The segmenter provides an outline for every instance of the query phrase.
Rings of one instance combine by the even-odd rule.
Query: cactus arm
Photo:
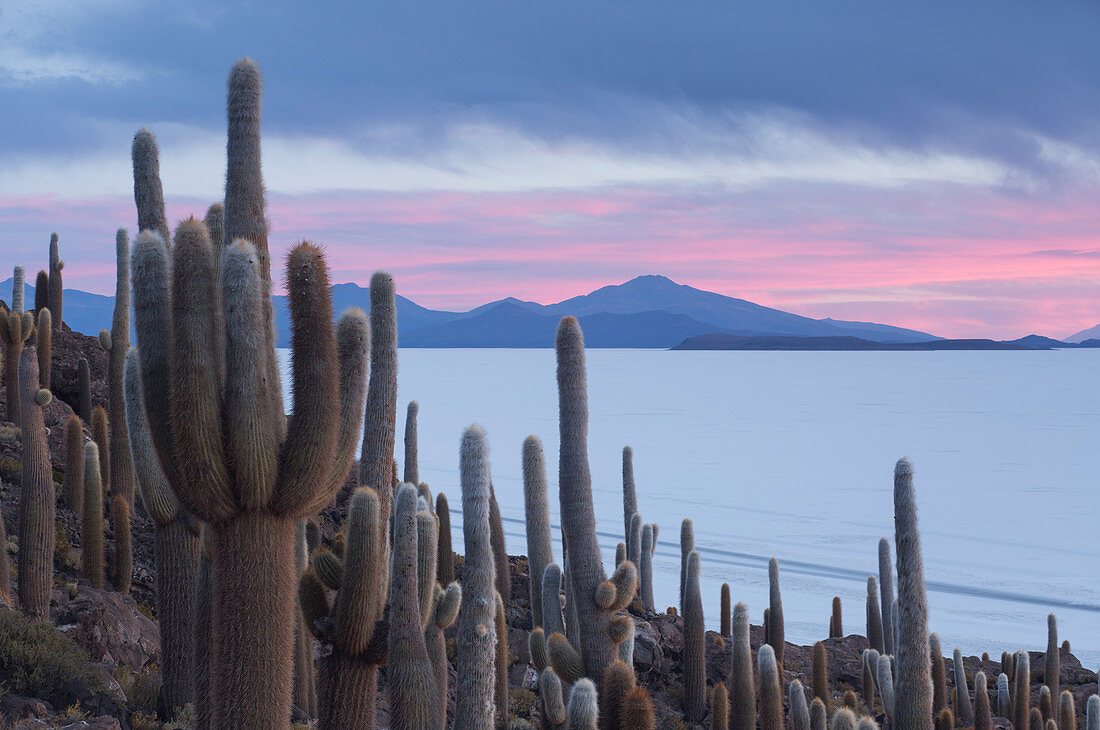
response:
[[[159,151],[155,135],[147,128],[143,128],[134,135],[131,152],[134,181],[134,196],[138,214],[138,231],[142,232],[147,230],[157,232],[167,242],[169,237],[159,165]]]
[[[101,456],[96,441],[90,441],[84,445],[84,509],[81,529],[83,574],[95,588],[103,588],[103,493],[100,466]]]
[[[403,482],[416,486],[420,484],[418,468],[418,432],[417,425],[419,405],[416,400],[408,402],[404,438],[404,461]]]
[[[216,379],[217,367],[209,344],[211,324],[216,321],[214,288],[209,242],[205,229],[200,222],[191,219],[181,223],[177,229],[173,253],[171,382],[172,428],[180,466],[186,488],[176,490],[179,497],[188,492],[187,508],[205,521],[216,522],[227,520],[238,512],[238,507],[232,491],[223,430],[221,395]],[[242,454],[234,454],[237,466],[254,478],[262,471],[257,464],[240,461]],[[231,401],[227,421],[231,430],[234,425],[234,405]],[[262,440],[266,434],[253,434],[253,439]]]
[[[34,348],[27,348],[20,354],[17,388],[9,387],[9,397],[20,399],[20,425],[23,443],[22,466],[22,494],[20,500],[20,529],[18,587],[21,606],[23,613],[37,620],[47,619],[49,614],[50,594],[53,581],[53,558],[55,538],[55,499],[50,458],[40,396],[45,391],[39,389],[37,355]]]
[[[38,322],[36,330],[36,345],[39,368],[39,388],[49,390],[51,384],[52,344],[52,316],[49,308],[43,308],[38,311]]]
[[[378,489],[382,507],[383,524],[388,524],[392,499],[390,486],[392,478],[396,409],[397,331],[394,281],[388,273],[376,272],[372,277],[370,285],[371,359],[370,374],[363,427],[362,453],[360,461],[359,484]]]
[[[110,453],[112,481],[111,492],[121,494],[132,509],[134,499],[135,485],[128,430],[123,382],[125,365],[130,343],[130,277],[129,238],[126,229],[120,227],[116,234],[116,291],[111,330],[112,347],[108,356],[108,406],[110,418]]]
[[[124,386],[130,448],[141,498],[146,510],[157,525],[162,526],[173,522],[179,514],[179,504],[168,483],[154,449],[148,424],[141,383],[140,358],[137,347],[130,349],[125,361]]]
[[[435,579],[437,568],[437,552],[438,530],[436,517],[429,512],[421,510],[416,513],[417,541],[417,570],[419,591],[418,598],[421,624],[420,631],[424,631],[433,617],[432,611],[436,601],[436,590],[438,586]]]
[[[260,260],[262,280],[270,281],[270,262],[261,159],[262,77],[259,67],[253,60],[246,58],[234,63],[228,83],[227,106],[228,133],[227,152],[227,168],[224,207],[224,239],[227,243],[243,238],[252,243]]]
[[[344,571],[341,589],[337,595],[334,611],[336,640],[344,652],[353,656],[364,652],[371,640],[376,624],[381,618],[385,600],[382,590],[383,530],[380,518],[380,506],[376,491],[360,487],[352,497],[347,526],[348,537],[344,557]]]
[[[523,442],[522,458],[525,504],[526,534],[528,553],[529,579],[529,594],[534,626],[543,626],[542,579],[546,566],[553,561],[553,556],[547,498],[547,484],[543,451],[541,442],[536,436],[530,435]]]
[[[907,458],[898,461],[895,470],[894,491],[897,574],[898,585],[897,602],[898,641],[896,646],[897,672],[895,691],[897,730],[932,730],[932,701],[931,662],[927,626],[928,617],[916,504],[913,486],[913,467]]]

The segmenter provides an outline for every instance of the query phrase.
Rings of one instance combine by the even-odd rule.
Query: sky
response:
[[[59,232],[67,287],[113,293],[114,230],[135,225],[129,150],[134,131],[148,125],[158,137],[169,218],[199,215],[224,192],[225,82],[234,59],[250,55],[264,69],[264,168],[273,248],[307,239],[325,246],[334,281],[366,283],[377,268],[393,272],[400,293],[428,307],[461,310],[506,296],[551,303],[647,273],[808,316],[884,322],[954,337],[1011,338],[1034,332],[1061,338],[1100,321],[1100,17],[1095,3],[804,1],[758,3],[465,0],[460,3],[187,3],[98,0],[0,2],[0,267],[25,264],[29,279],[46,264],[50,231]]]

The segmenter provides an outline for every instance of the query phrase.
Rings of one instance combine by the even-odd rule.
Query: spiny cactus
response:
[[[148,129],[144,127],[134,135],[131,152],[134,183],[134,195],[138,216],[138,231],[150,230],[158,233],[165,241],[169,241],[169,235],[159,165],[159,151],[155,135]]]
[[[832,608],[829,629],[829,634],[830,638],[840,638],[844,636],[843,627],[841,602],[839,597],[834,596],[832,600]]]
[[[1008,676],[1003,672],[998,675],[997,682],[997,716],[1011,719],[1012,715],[1012,702]]]
[[[626,543],[620,542],[616,544],[615,559],[615,563],[616,567],[624,561],[628,559]]]
[[[463,574],[463,601],[459,616],[457,658],[458,681],[454,725],[454,730],[491,730],[495,721],[494,693],[495,673],[495,612],[494,589],[495,567],[493,558],[489,523],[490,483],[487,439],[483,430],[476,424],[466,430],[462,440],[460,466],[463,501],[463,529],[466,552]]]
[[[634,514],[638,512],[633,463],[633,449],[629,446],[624,446],[622,453],[623,504],[625,536],[629,555],[631,547],[631,520]]]
[[[1030,715],[1030,667],[1029,656],[1026,651],[1018,651],[1015,656],[1015,686],[1013,692],[1013,726],[1021,728],[1028,726]]]
[[[109,338],[101,339],[101,343],[108,352],[108,368],[107,379],[110,434],[109,463],[109,478],[105,478],[112,495],[121,494],[132,508],[134,501],[134,479],[126,418],[125,396],[123,390],[123,376],[126,355],[129,349],[130,276],[129,239],[127,230],[119,228],[116,234],[116,291],[112,324]]]
[[[579,324],[574,317],[565,317],[560,322],[556,336],[557,376],[559,399],[560,454],[559,461],[559,493],[562,527],[568,538],[566,555],[570,604],[576,609],[579,645],[587,676],[601,682],[606,667],[618,656],[615,623],[631,620],[625,617],[613,618],[614,614],[630,603],[637,589],[637,568],[629,561],[622,562],[609,581],[604,571],[596,535],[587,447],[588,421],[587,390],[583,338]]]
[[[898,628],[896,698],[897,730],[932,730],[932,702],[929,643],[927,628],[927,609],[915,496],[913,488],[913,469],[908,459],[904,458],[897,462],[894,481],[894,493],[898,588]]]
[[[53,314],[54,320],[52,325],[54,330],[61,330],[63,319],[63,283],[62,270],[65,263],[60,259],[58,241],[58,236],[56,232],[51,234],[49,250],[49,266],[47,306]]]
[[[891,655],[895,653],[893,630],[894,623],[891,611],[895,599],[894,592],[894,578],[890,544],[887,538],[881,537],[878,546],[879,570],[879,580],[882,620],[884,631],[884,649],[881,653]]]
[[[11,312],[18,315],[23,315],[25,308],[25,271],[23,266],[18,265],[13,268],[13,289],[11,305]]]
[[[109,442],[108,432],[109,426],[109,420],[106,410],[101,406],[96,406],[92,411],[91,432],[92,440],[96,443],[99,451],[99,463],[100,481],[103,494],[101,504],[105,504],[110,485]]]
[[[857,730],[858,724],[856,715],[849,709],[845,708],[838,711],[833,717],[830,726],[830,730]]]
[[[1076,730],[1076,714],[1075,700],[1073,694],[1068,690],[1064,690],[1059,694],[1058,709],[1058,730]]]
[[[869,716],[861,716],[858,725],[858,730],[880,730],[880,726],[875,719]]]
[[[133,570],[129,504],[122,495],[115,495],[111,501],[111,521],[115,539],[114,568],[113,582],[117,591],[125,595],[129,593]]]
[[[100,465],[101,458],[97,444],[92,440],[84,445],[84,508],[81,526],[82,566],[84,577],[89,580],[93,587],[102,589],[104,585],[104,561],[103,496]]]
[[[933,632],[929,635],[929,640],[933,694],[933,714],[938,715],[947,705],[947,692],[945,662],[939,637],[937,633]]]
[[[760,689],[759,726],[762,730],[784,730],[780,672],[774,651],[770,645],[765,644],[760,647],[757,657]]]
[[[813,645],[811,658],[812,674],[812,691],[814,696],[822,700],[827,709],[830,704],[830,698],[828,680],[828,662],[826,650],[824,643],[819,641]]]
[[[542,730],[560,730],[564,727],[567,720],[566,709],[564,703],[562,685],[561,681],[551,668],[540,672],[539,679],[539,699],[541,707]]]
[[[44,270],[40,270],[36,276],[34,297],[35,299],[33,312],[37,316],[38,312],[44,309],[48,308],[48,297],[49,293],[48,286],[48,273]]]
[[[935,730],[953,730],[955,723],[953,714],[950,708],[944,708],[943,710],[936,714],[933,721]]]
[[[543,625],[547,637],[555,633],[565,634],[565,625],[560,596],[562,579],[563,574],[560,567],[554,563],[550,563],[543,570],[541,594],[542,598],[542,615]]]
[[[862,666],[861,692],[865,705],[871,710],[875,705],[876,682],[875,677],[877,673],[878,662],[881,655],[876,649],[871,648],[864,650],[862,656]]]
[[[693,523],[690,518],[684,518],[681,524],[680,538],[681,558],[680,587],[679,599],[681,610],[683,610],[683,603],[687,570],[687,565],[688,557],[694,549],[694,538]]]
[[[643,522],[640,514],[636,513],[631,517],[628,534],[628,541],[626,547],[624,559],[629,560],[636,565],[640,563],[641,545],[641,534]]]
[[[652,702],[647,691],[642,687],[636,687],[627,694],[623,702],[620,726],[622,728],[630,728],[638,730],[655,730],[656,724]]]
[[[36,346],[38,358],[39,378],[39,387],[50,391],[51,383],[52,345],[52,316],[49,308],[43,308],[37,311]]]
[[[511,592],[511,572],[502,521],[502,517],[492,484],[490,484],[490,518],[491,540],[494,555],[495,573],[495,583],[496,589],[504,600],[510,600]]]
[[[133,253],[133,288],[146,411],[158,456],[175,494],[188,511],[213,526],[214,648],[212,664],[216,726],[288,727],[294,644],[294,552],[297,521],[323,508],[343,483],[351,460],[362,404],[366,329],[362,315],[344,314],[338,327],[343,341],[339,349],[333,331],[327,271],[320,249],[305,242],[293,248],[287,261],[287,280],[292,323],[293,416],[288,419],[283,413],[273,341],[273,316],[259,152],[260,73],[253,61],[237,62],[229,82],[229,130],[225,228],[227,241],[221,268],[222,297],[216,296],[214,249],[204,224],[192,219],[179,224],[171,254],[158,234],[142,231]]]
[[[86,358],[79,358],[77,367],[78,383],[77,414],[83,422],[89,423],[92,411],[91,396],[91,385],[90,370],[88,362]]]
[[[604,730],[619,730],[622,725],[622,715],[623,703],[630,691],[634,689],[636,683],[633,669],[621,660],[617,660],[608,665],[604,675],[599,696],[599,725]]]
[[[782,667],[785,647],[783,610],[779,579],[779,567],[777,559],[773,557],[769,560],[769,598],[768,631],[765,637],[766,642],[772,647],[776,655],[777,664]]]
[[[144,395],[142,391],[139,354],[133,347],[125,358],[124,391],[130,450],[142,503],[155,524],[154,546],[157,612],[161,642],[161,671],[163,704],[171,713],[191,702],[196,702],[195,682],[208,680],[208,671],[196,668],[194,653],[198,641],[194,638],[200,544],[198,523],[184,511],[172,491],[157,458],[145,413]]]
[[[6,608],[13,608],[14,606],[10,589],[10,580],[11,576],[10,563],[7,547],[8,543],[6,528],[1,514],[0,517],[0,601]]]
[[[0,336],[4,344],[4,383],[6,388],[7,420],[17,424],[21,423],[20,412],[20,402],[19,377],[20,363],[25,341],[30,337],[34,329],[34,314],[22,311],[22,267],[16,267],[16,281],[15,292],[18,292],[19,306],[15,306],[16,296],[13,292],[13,305],[10,312],[0,312]],[[37,362],[34,368],[37,374],[38,368]]]
[[[653,572],[652,568],[656,542],[654,525],[648,523],[643,525],[642,532],[640,554],[640,596],[643,607],[646,611],[655,611],[655,604],[653,592]]]
[[[1060,697],[1060,658],[1058,644],[1058,633],[1057,620],[1055,614],[1051,613],[1047,617],[1048,635],[1047,647],[1044,657],[1044,684],[1049,687],[1052,697]],[[1065,730],[1060,726],[1059,730]]]
[[[1086,710],[1086,730],[1100,730],[1100,695],[1094,694],[1088,698]]]
[[[698,552],[693,550],[688,558],[683,605],[683,679],[684,687],[683,698],[685,714],[688,719],[698,722],[704,717],[706,710],[706,653],[703,609],[699,582],[700,574],[700,560]]]
[[[543,626],[542,609],[542,577],[547,565],[553,562],[553,556],[548,508],[546,472],[541,441],[535,436],[531,435],[524,440],[522,452],[522,463],[525,506],[526,534],[529,572],[529,598],[535,627]]]
[[[18,397],[20,401],[22,452],[18,589],[21,607],[24,614],[36,620],[47,620],[49,613],[50,593],[53,581],[53,558],[55,538],[55,498],[49,453],[42,409],[51,399],[50,392],[39,388],[37,354],[34,347],[29,347],[21,353],[18,372]]]
[[[885,648],[882,617],[881,613],[877,582],[874,576],[868,576],[867,583],[866,630],[869,645],[880,653],[885,653]]]
[[[1039,706],[1040,712],[1044,720],[1050,719],[1053,715],[1053,702],[1049,687],[1042,685],[1039,689]]]
[[[748,612],[746,605],[739,602],[734,606],[732,628],[733,640],[728,687],[730,702],[730,730],[754,730],[756,726],[756,706]]]
[[[442,585],[450,585],[454,580],[454,553],[452,547],[452,541],[449,503],[445,494],[441,491],[436,497],[436,515],[439,522],[439,533],[437,567],[438,582]]]
[[[393,475],[397,388],[397,330],[395,285],[391,275],[380,271],[372,275],[370,286],[370,330],[371,334],[370,373],[363,426],[362,447],[359,469],[359,485],[372,487],[378,491],[383,526],[389,524],[392,498],[389,487],[393,479]]]
[[[899,716],[898,711],[890,658],[886,656],[880,656],[877,663],[876,676],[876,681],[885,715],[893,726]]]
[[[586,678],[582,678],[574,684],[567,707],[568,725],[569,730],[597,730],[598,702],[596,686],[592,681]]]
[[[65,501],[70,510],[80,516],[83,511],[84,481],[83,476],[84,454],[83,425],[78,415],[72,414],[66,421],[64,438],[65,442]]]
[[[1004,651],[1006,652],[1002,652],[1001,663],[1002,670],[1007,676],[1010,683],[1014,681],[1015,659],[1014,653]]]
[[[728,694],[724,685],[720,683],[712,686],[710,706],[711,710],[710,730],[728,730],[729,726],[728,711],[729,713],[728,700]]]
[[[508,707],[508,667],[509,663],[508,646],[508,631],[503,601],[498,590],[494,595],[495,644],[495,669],[496,675],[494,697],[496,708],[496,717],[501,721],[507,721],[509,716]]]
[[[966,726],[972,725],[974,721],[974,714],[960,648],[955,648],[953,655],[953,667],[956,695],[956,718]]]
[[[974,720],[975,730],[992,730],[992,715],[985,673],[980,671],[975,674],[974,684],[975,702]]]
[[[194,632],[193,636],[194,692],[197,723],[197,730],[209,730],[214,727],[214,700],[211,675],[212,661],[213,618],[212,551],[213,532],[208,525],[202,525],[200,537],[200,548],[194,598]],[[183,691],[184,685],[178,685]]]
[[[727,638],[731,636],[731,603],[730,588],[728,583],[722,583],[720,590],[720,635]]]
[[[800,681],[796,679],[792,681],[789,687],[790,725],[792,730],[810,730],[810,713],[806,698],[805,691]]]

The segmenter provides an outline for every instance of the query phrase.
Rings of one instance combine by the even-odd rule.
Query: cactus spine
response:
[[[123,378],[126,356],[129,349],[130,276],[129,239],[126,229],[119,229],[116,234],[116,265],[117,269],[115,302],[108,351],[108,399],[110,434],[109,463],[110,480],[105,480],[109,484],[112,495],[121,494],[132,509],[134,502],[135,484],[129,444]]]
[[[895,600],[894,593],[894,578],[890,544],[887,538],[881,537],[878,546],[879,570],[879,580],[882,622],[884,630],[884,643],[885,649],[882,653],[893,655],[895,650],[893,632],[894,620],[892,616],[892,607]]]
[[[766,641],[773,649],[776,655],[777,664],[782,667],[785,645],[783,611],[779,580],[779,568],[778,561],[774,557],[769,560],[769,600],[768,631],[766,635]]]
[[[830,638],[840,638],[844,636],[843,629],[841,606],[841,602],[839,596],[834,596],[832,600],[832,610],[830,620]]]
[[[683,608],[683,661],[684,707],[686,717],[697,722],[702,720],[706,711],[706,677],[705,634],[702,600],[699,583],[700,573],[700,557],[694,549],[688,557]]]
[[[655,604],[653,592],[653,582],[652,561],[655,549],[656,539],[654,525],[648,523],[643,525],[641,538],[640,559],[640,595],[643,608],[647,611],[651,612],[655,611]]]
[[[23,311],[24,283],[22,266],[16,266],[14,272],[12,307],[10,312],[0,312],[0,337],[5,345],[4,360],[4,383],[6,388],[7,420],[17,424],[21,424],[20,411],[21,399],[19,381],[20,363],[25,341],[31,336],[34,328],[34,315]]]
[[[143,128],[134,135],[131,152],[134,182],[134,195],[138,216],[138,231],[150,230],[158,233],[166,243],[170,240],[159,168],[159,151],[155,135],[148,128]]]
[[[1015,656],[1015,687],[1013,693],[1014,704],[1013,711],[1013,725],[1022,728],[1029,724],[1030,711],[1030,665],[1029,656],[1026,651],[1019,651]]]
[[[489,518],[490,486],[487,439],[483,430],[476,424],[466,430],[462,440],[460,466],[463,501],[463,528],[466,556],[463,571],[463,601],[459,616],[457,660],[458,680],[454,725],[454,730],[490,730],[494,727],[495,637],[494,575],[495,571],[491,542]]]
[[[810,730],[810,716],[804,688],[800,681],[796,679],[789,686],[789,690],[790,720],[791,730]]]
[[[756,730],[756,706],[748,612],[746,605],[739,602],[733,609],[733,644],[728,685],[730,704],[730,730]]]
[[[625,536],[629,555],[631,555],[631,540],[632,536],[631,521],[634,514],[638,512],[633,463],[633,449],[629,446],[624,446],[622,453],[623,505],[624,515],[624,524]]]
[[[1044,654],[1044,683],[1050,690],[1052,698],[1060,697],[1060,658],[1058,644],[1058,633],[1056,614],[1050,613],[1047,618],[1048,634],[1047,650]],[[1060,730],[1064,730],[1060,725]]]
[[[975,676],[974,682],[975,704],[975,730],[992,730],[992,716],[986,677],[984,672],[978,671]]]
[[[97,445],[93,440],[84,445],[84,485],[85,491],[81,533],[82,551],[82,564],[84,577],[90,581],[93,587],[102,589],[104,585],[103,548],[103,494],[100,465],[100,453]]]
[[[404,437],[404,462],[403,481],[407,484],[411,484],[415,486],[420,484],[418,469],[418,437],[417,433],[418,405],[417,401],[410,401],[407,406],[407,410]]]
[[[953,666],[956,694],[956,714],[959,721],[968,726],[974,724],[974,716],[960,648],[955,648],[953,655]]]
[[[39,388],[37,354],[32,346],[21,353],[19,364],[18,395],[20,402],[22,445],[22,485],[19,552],[18,589],[22,612],[35,620],[46,620],[49,615],[50,592],[53,580],[53,558],[55,539],[55,497],[42,407],[50,401],[50,392]]]
[[[903,458],[896,463],[894,485],[895,521],[898,587],[898,626],[896,704],[897,730],[932,730],[932,702],[929,642],[927,628],[927,609],[915,496],[913,488],[913,469],[908,459]]]
[[[770,645],[765,644],[760,647],[757,656],[760,691],[759,726],[762,730],[784,730],[780,673],[774,651]]]
[[[63,320],[63,283],[62,270],[65,263],[60,259],[57,232],[51,234],[49,253],[49,264],[47,305],[54,317],[53,326],[54,330],[60,331]]]
[[[866,628],[869,646],[881,654],[885,652],[882,617],[880,607],[877,582],[874,576],[868,576],[867,583]]]
[[[547,484],[542,446],[538,438],[532,435],[526,438],[523,444],[522,456],[527,548],[529,571],[529,594],[534,627],[543,626],[542,594],[542,579],[546,566],[553,562],[553,557],[548,509]]]
[[[730,626],[731,617],[730,613],[731,609],[731,603],[730,588],[728,583],[723,583],[720,590],[720,635],[727,638],[731,636],[731,624]]]
[[[125,359],[124,390],[130,449],[141,500],[155,527],[156,600],[161,642],[161,667],[163,704],[171,713],[193,701],[197,709],[204,704],[196,697],[195,682],[209,680],[206,669],[196,667],[194,655],[198,640],[193,638],[196,632],[196,600],[200,553],[199,526],[182,508],[172,491],[156,455],[146,417],[138,351],[132,348]]]

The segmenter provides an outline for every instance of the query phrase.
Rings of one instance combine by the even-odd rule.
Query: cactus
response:
[[[1048,686],[1042,685],[1039,689],[1039,710],[1044,720],[1050,719],[1053,715],[1053,706],[1052,697]]]
[[[185,512],[172,492],[156,455],[145,413],[138,351],[132,348],[125,359],[124,390],[130,449],[141,500],[155,527],[156,600],[161,643],[161,668],[163,705],[173,714],[179,708],[196,701],[195,682],[208,680],[208,672],[197,669],[194,654],[198,640],[195,636],[196,599],[200,552],[198,524]]]
[[[950,708],[945,708],[934,716],[934,726],[935,730],[953,730],[955,722],[953,714]]]
[[[841,601],[838,596],[834,596],[832,600],[832,609],[829,627],[829,638],[840,638],[844,637],[841,608]]]
[[[18,397],[20,401],[22,448],[22,460],[18,581],[18,593],[23,613],[36,620],[46,620],[49,614],[50,593],[53,581],[53,557],[55,541],[55,499],[51,467],[42,407],[50,401],[50,392],[39,388],[37,353],[31,346],[22,352],[19,360]],[[8,394],[15,396],[10,388]]]
[[[557,633],[565,634],[565,625],[561,602],[561,596],[562,570],[554,563],[549,563],[543,571],[541,594],[542,598],[542,613],[543,625],[547,636]]]
[[[131,149],[134,183],[134,195],[138,216],[138,231],[148,230],[158,233],[165,241],[169,241],[169,235],[159,165],[159,151],[155,135],[148,129],[144,127],[135,134]]]
[[[1068,690],[1064,690],[1059,694],[1058,709],[1058,717],[1057,724],[1058,730],[1076,730],[1076,714],[1075,700],[1073,694]]]
[[[616,659],[617,643],[613,637],[614,623],[630,619],[622,617],[611,621],[614,614],[630,603],[637,589],[638,576],[636,567],[628,560],[618,566],[610,581],[606,578],[596,537],[590,474],[587,455],[588,409],[583,337],[577,319],[565,316],[560,322],[556,336],[557,378],[559,395],[560,456],[559,461],[559,496],[563,531],[568,537],[566,556],[570,605],[576,609],[577,620],[570,623],[576,627],[586,675],[600,682],[608,664]]]
[[[875,677],[877,673],[878,662],[881,655],[876,649],[871,648],[864,650],[862,656],[861,694],[865,704],[869,709],[873,709],[875,705],[876,682]]]
[[[820,698],[815,698],[810,705],[809,712],[810,717],[809,724],[810,730],[826,730],[827,724],[827,713],[826,706]]]
[[[595,684],[587,678],[581,678],[576,683],[571,691],[567,710],[567,725],[570,730],[597,730],[598,706],[597,692]]]
[[[50,390],[51,386],[52,342],[52,316],[49,308],[43,308],[37,311],[36,346],[38,359],[39,381],[39,388]]]
[[[627,552],[626,543],[620,542],[616,544],[615,559],[615,563],[616,567],[627,559]]]
[[[644,610],[651,612],[655,611],[655,604],[653,592],[653,580],[652,561],[656,546],[655,526],[651,524],[644,524],[642,530],[640,553],[640,597]]]
[[[1086,730],[1100,730],[1100,695],[1094,694],[1088,698],[1086,710]]]
[[[83,513],[84,480],[83,476],[84,454],[83,425],[78,415],[72,414],[66,421],[64,438],[65,442],[65,500],[69,509],[79,515]]]
[[[739,603],[734,606],[732,628],[733,640],[728,681],[728,690],[730,702],[730,730],[756,730],[756,705],[749,626],[748,610],[744,603]]]
[[[731,637],[731,627],[730,623],[731,619],[731,603],[730,588],[728,583],[722,583],[720,590],[720,635],[725,638]]]
[[[630,691],[634,689],[636,683],[633,669],[621,660],[617,660],[608,665],[604,675],[599,696],[599,724],[602,730],[619,730],[622,724],[622,712],[624,700]]]
[[[877,582],[874,576],[868,576],[867,583],[866,630],[869,645],[881,654],[885,652],[882,617],[881,613]]]
[[[1060,697],[1060,658],[1058,644],[1058,631],[1056,614],[1050,613],[1047,618],[1048,636],[1047,648],[1044,654],[1044,684],[1049,687],[1052,697]],[[1060,730],[1064,729],[1060,723]]]
[[[10,312],[0,312],[0,337],[5,345],[4,360],[4,381],[6,389],[7,413],[7,420],[17,424],[21,423],[20,412],[21,402],[19,380],[20,363],[25,341],[30,337],[34,329],[34,317],[32,313],[22,311],[23,281],[22,267],[15,267],[16,272],[13,296],[13,305]],[[15,306],[18,297],[18,307]]]
[[[82,566],[84,577],[96,588],[102,589],[104,585],[103,506],[103,493],[100,463],[101,459],[99,450],[95,441],[90,441],[84,445],[84,508],[81,526]]]
[[[623,702],[621,717],[620,728],[629,728],[633,730],[655,730],[656,724],[652,702],[647,691],[642,687],[636,687],[627,694]]]
[[[495,568],[493,559],[489,524],[490,492],[488,449],[485,433],[478,425],[468,427],[463,437],[461,451],[461,479],[463,499],[463,527],[466,555],[463,573],[463,601],[459,616],[457,669],[458,673],[454,730],[490,730],[494,727],[495,635],[494,578]]]
[[[539,676],[539,696],[541,707],[542,730],[559,730],[565,727],[566,719],[566,709],[564,704],[561,681],[551,668],[541,672]]]
[[[48,308],[48,297],[49,293],[48,284],[48,273],[44,270],[40,270],[36,276],[34,298],[35,299],[33,311],[36,317],[39,311]]]
[[[503,600],[510,600],[511,594],[511,574],[501,514],[492,484],[490,484],[490,519],[491,541],[494,556],[495,574],[495,585]]]
[[[890,659],[888,656],[880,656],[878,659],[875,678],[881,699],[884,712],[891,726],[895,724],[898,717],[897,703]]]
[[[107,379],[110,434],[109,463],[109,478],[105,477],[105,482],[109,487],[112,495],[121,494],[132,509],[135,488],[126,417],[125,396],[123,390],[123,376],[129,344],[130,281],[129,238],[126,229],[118,229],[116,236],[116,292],[110,337],[100,342],[108,352],[108,368]]]
[[[129,593],[131,582],[133,565],[132,556],[130,515],[129,504],[122,495],[115,495],[111,501],[111,520],[115,538],[114,571],[113,582],[117,591],[124,595]]]
[[[898,591],[897,605],[898,613],[897,622],[898,626],[896,704],[897,730],[931,730],[933,718],[929,642],[927,628],[927,608],[915,497],[913,489],[913,469],[908,459],[904,458],[898,461],[895,469],[894,490]]]
[[[494,594],[495,648],[495,677],[494,698],[496,709],[496,717],[502,722],[507,721],[509,715],[508,710],[508,667],[509,663],[507,626],[503,601],[498,591]]]
[[[436,498],[436,515],[439,522],[439,533],[437,567],[438,582],[442,585],[450,585],[454,580],[454,556],[452,545],[450,514],[448,499],[444,493],[440,492]]]
[[[633,464],[633,449],[629,446],[624,446],[622,453],[623,504],[625,536],[629,555],[631,547],[631,519],[638,511]]]
[[[879,580],[882,622],[884,630],[884,649],[881,653],[893,655],[895,651],[893,629],[894,622],[891,610],[895,600],[894,593],[894,578],[890,544],[887,538],[881,537],[878,546],[879,570]]]
[[[635,513],[631,518],[626,546],[625,555],[624,559],[629,560],[636,565],[640,564],[641,544],[641,534],[643,522],[640,514]]]
[[[871,716],[863,716],[859,718],[858,730],[881,730],[879,725]]]
[[[547,565],[553,562],[553,556],[548,508],[546,472],[541,442],[536,436],[530,435],[523,442],[522,459],[528,563],[529,567],[529,595],[534,627],[543,626],[542,593],[542,577]]]
[[[704,619],[699,581],[700,575],[700,556],[694,549],[688,557],[687,572],[683,602],[683,679],[684,687],[683,698],[685,714],[688,719],[698,722],[702,720],[706,711],[706,655]]]
[[[1011,695],[1008,676],[1003,672],[998,675],[997,682],[997,717],[1012,718],[1012,706]]]
[[[992,730],[992,715],[985,673],[980,671],[975,674],[974,684],[975,702],[974,720],[975,730]]]
[[[101,503],[105,505],[110,483],[109,447],[108,432],[108,418],[107,413],[102,406],[97,406],[93,409],[91,431],[92,439],[97,445],[99,452],[99,463],[100,481],[102,492]]]
[[[77,367],[78,381],[77,414],[85,424],[90,421],[92,409],[91,402],[91,393],[90,370],[88,362],[86,358],[79,358]]]
[[[791,730],[810,730],[810,712],[808,707],[804,688],[800,681],[796,679],[792,681],[789,687],[789,692],[790,720]]]
[[[1028,715],[1028,724],[1029,730],[1051,730],[1045,724],[1038,708],[1031,708]],[[1053,730],[1057,730],[1055,726]]]
[[[857,730],[858,722],[855,714],[849,709],[844,709],[840,710],[834,715],[830,725],[830,730]]]
[[[930,658],[933,688],[933,714],[938,715],[947,705],[947,696],[945,663],[939,636],[934,632],[929,635]]]
[[[773,648],[769,645],[765,644],[760,647],[757,657],[760,689],[759,726],[762,730],[784,730],[780,671]]]
[[[51,234],[49,250],[49,272],[47,282],[48,289],[47,306],[53,314],[54,320],[52,325],[54,330],[60,331],[63,320],[63,283],[62,270],[65,263],[60,259],[57,232]]]
[[[683,603],[687,570],[687,563],[689,555],[694,549],[694,538],[693,523],[690,518],[684,518],[681,524],[680,540],[681,556],[680,586],[679,599],[681,612],[683,609]]]
[[[1029,725],[1030,719],[1030,690],[1030,669],[1029,656],[1026,651],[1019,651],[1015,656],[1015,686],[1013,692],[1014,703],[1013,708],[1013,721],[1014,727],[1024,728]]]
[[[1015,665],[1014,666],[1015,654],[1005,651],[1002,653],[1001,662],[1002,672],[1007,675],[1009,682],[1013,682]]]
[[[10,587],[11,571],[10,561],[7,548],[8,544],[7,531],[1,514],[0,517],[0,601],[6,608],[14,608]]]
[[[779,567],[777,559],[773,557],[769,561],[769,594],[768,629],[765,635],[765,640],[775,651],[777,663],[782,667],[785,645],[783,611],[779,580]]]
[[[418,441],[417,430],[418,404],[416,400],[408,402],[404,435],[404,463],[403,480],[405,484],[420,485],[418,467]]]
[[[974,715],[960,649],[956,647],[953,653],[953,668],[956,693],[956,718],[966,726],[972,725],[974,721]]]
[[[197,720],[196,725],[197,730],[211,730],[214,726],[214,702],[211,673],[212,664],[211,655],[213,632],[213,597],[211,552],[212,548],[212,530],[205,524],[201,529],[197,576],[195,581],[194,606],[194,638],[190,654],[177,654],[182,662],[187,656],[192,656],[194,669],[194,694]],[[166,698],[170,698],[170,689],[161,685]],[[185,691],[185,684],[178,684],[179,691]],[[186,636],[180,635],[179,639],[186,641]],[[180,603],[181,611],[186,604]],[[188,681],[181,677],[181,683]]]
[[[724,685],[720,683],[713,686],[711,693],[711,713],[710,730],[728,730],[729,726],[728,715],[729,710],[728,705],[728,694]]]
[[[811,658],[812,672],[812,690],[813,696],[821,699],[827,708],[831,704],[828,681],[828,662],[826,650],[824,643],[819,641],[813,645]]]
[[[11,307],[11,313],[22,315],[25,309],[25,272],[24,267],[16,265],[13,270],[13,289]]]
[[[397,334],[395,286],[391,275],[380,271],[373,275],[370,284],[370,299],[371,365],[364,420],[358,484],[378,490],[383,525],[389,524],[392,498],[389,487],[393,479],[393,475],[397,387]]]

